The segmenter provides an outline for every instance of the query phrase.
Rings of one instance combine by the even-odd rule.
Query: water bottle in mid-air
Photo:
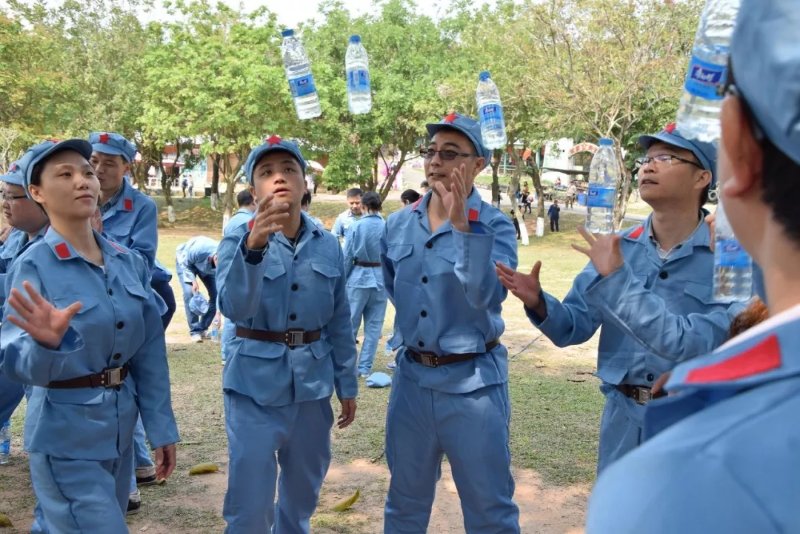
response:
[[[723,96],[721,92],[727,77],[727,66],[729,55],[729,46],[741,0],[707,0],[696,34],[692,55],[677,116],[677,125],[683,136],[706,142],[716,141],[720,136],[719,113]]]
[[[747,301],[752,295],[752,261],[750,256],[743,248],[735,236],[725,213],[720,199],[717,207],[715,221],[715,241],[713,287],[713,296],[716,301],[722,302]]]
[[[614,232],[613,215],[617,188],[620,178],[621,166],[616,153],[613,140],[608,138],[600,138],[599,147],[591,160],[589,175],[589,185],[586,200],[587,212],[585,226],[592,233],[608,234]]]
[[[347,89],[348,105],[349,111],[353,114],[367,114],[371,109],[372,104],[368,58],[367,53],[362,43],[359,35],[352,35],[349,40],[349,44],[346,52],[345,65],[347,81]]]
[[[10,432],[10,421],[5,421],[0,427],[0,465],[6,464],[9,462],[11,433]]]
[[[298,118],[302,120],[314,118],[321,115],[321,106],[312,75],[310,62],[301,41],[294,34],[294,30],[288,29],[282,32],[283,40],[281,51],[286,74],[295,106]]]
[[[498,88],[492,80],[488,71],[482,71],[479,76],[479,82],[476,91],[476,101],[480,124],[483,143],[487,149],[506,148],[507,141],[503,111]]]

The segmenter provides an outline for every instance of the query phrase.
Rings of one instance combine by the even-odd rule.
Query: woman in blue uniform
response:
[[[158,478],[167,478],[175,467],[175,446],[178,436],[170,399],[170,388],[162,323],[150,284],[150,272],[139,256],[93,232],[90,224],[98,202],[99,184],[89,160],[92,145],[82,139],[59,142],[47,141],[30,148],[20,161],[28,194],[46,210],[52,224],[43,238],[32,245],[16,260],[7,276],[8,297],[0,342],[4,353],[3,372],[12,379],[32,386],[26,419],[25,446],[29,453],[33,486],[50,530],[61,533],[84,532],[128,533],[124,517],[133,463],[132,436],[138,410],[156,453]]]

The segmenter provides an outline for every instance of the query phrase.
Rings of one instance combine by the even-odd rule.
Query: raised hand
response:
[[[19,317],[12,315],[7,316],[7,320],[25,331],[40,344],[51,349],[55,349],[59,347],[73,317],[83,308],[81,302],[75,302],[63,309],[59,309],[43,298],[39,292],[27,281],[23,281],[23,286],[29,296],[27,297],[14,287],[11,291],[8,301]]]
[[[247,248],[253,250],[259,250],[264,248],[267,244],[270,235],[283,230],[283,225],[289,220],[289,204],[284,202],[273,202],[273,195],[268,193],[263,199],[259,201],[258,207],[253,220],[253,225],[246,243]]]
[[[588,248],[572,244],[573,248],[589,257],[597,272],[602,276],[608,276],[623,266],[624,260],[621,250],[621,236],[614,234],[601,235],[601,234],[595,235],[589,232],[583,225],[578,227],[578,231],[590,246]]]
[[[440,182],[435,182],[434,187],[442,201],[442,204],[448,213],[448,217],[453,227],[457,230],[463,232],[469,232],[469,226],[466,214],[466,200],[469,194],[466,185],[466,167],[464,163],[453,169],[451,173],[451,178],[449,190]]]
[[[520,299],[527,308],[534,311],[540,319],[546,318],[547,313],[544,301],[541,297],[542,290],[540,280],[541,261],[537,261],[532,268],[530,274],[526,274],[519,272],[500,262],[496,263],[496,272],[502,285]]]

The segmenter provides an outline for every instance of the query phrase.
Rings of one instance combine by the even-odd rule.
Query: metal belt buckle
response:
[[[639,404],[644,404],[652,400],[652,391],[648,388],[636,386],[634,387],[635,395],[635,401]]]
[[[286,341],[286,345],[292,348],[305,344],[304,341],[305,341],[304,337],[305,331],[297,329],[291,329],[286,331],[285,339]]]
[[[122,384],[122,379],[121,375],[122,367],[118,367],[116,368],[111,368],[103,370],[103,386],[106,388],[116,387]]]
[[[438,356],[427,353],[418,353],[420,357],[420,363],[424,366],[434,368],[438,367]]]

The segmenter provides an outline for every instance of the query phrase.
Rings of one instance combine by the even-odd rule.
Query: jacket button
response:
[[[646,376],[647,381],[652,382],[655,378],[654,374],[652,373],[648,373]]]
[[[427,315],[428,315],[426,310],[422,310],[420,313],[421,317],[427,317]]]
[[[424,342],[420,340],[419,342],[418,340],[418,345],[419,347],[423,347],[425,346]]]
[[[116,324],[117,329],[122,329],[124,326],[124,322],[120,321]]]
[[[659,274],[659,278],[663,280],[668,278],[669,274],[665,271],[661,271]]]
[[[113,359],[115,360],[119,360],[121,358],[121,354],[119,353],[117,353],[113,355]]]
[[[428,283],[428,278],[427,276],[423,276],[421,280],[424,284]]]
[[[109,296],[113,295],[113,289],[109,288],[108,291],[108,295],[111,295]]]
[[[291,290],[293,291],[297,291],[299,287],[297,283],[291,285]]]
[[[431,242],[427,242],[425,245],[426,248],[431,249],[433,247],[433,243]]]
[[[296,320],[297,317],[295,313],[291,313],[289,316],[289,319],[292,321]]]

